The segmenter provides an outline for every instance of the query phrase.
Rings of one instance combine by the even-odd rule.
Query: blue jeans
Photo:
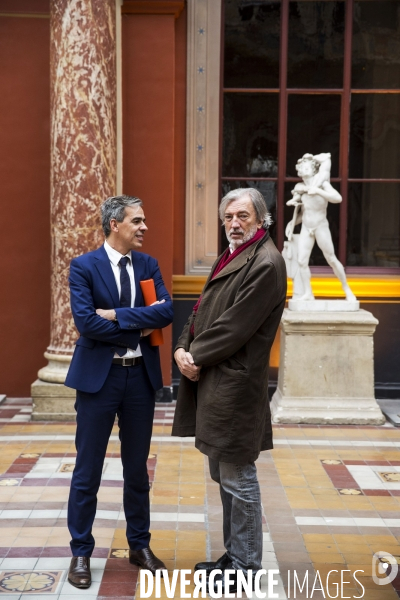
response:
[[[223,531],[224,545],[231,560],[233,569],[246,571],[250,569],[254,571],[261,569],[263,536],[262,531],[262,514],[260,488],[257,477],[257,472],[255,464],[239,465],[229,463],[219,462],[209,458],[209,465],[211,478],[220,485],[220,492],[223,509]]]

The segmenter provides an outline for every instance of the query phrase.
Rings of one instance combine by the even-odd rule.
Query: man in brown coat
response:
[[[173,436],[196,436],[195,446],[209,457],[210,475],[219,484],[223,510],[223,533],[226,552],[216,563],[198,563],[194,569],[205,569],[209,574],[212,569],[254,571],[261,569],[262,549],[262,516],[260,491],[254,462],[261,451],[273,448],[270,409],[268,395],[268,374],[270,350],[282,315],[286,297],[286,273],[284,260],[269,236],[268,227],[271,221],[263,196],[254,188],[232,190],[221,200],[220,213],[230,245],[226,252],[216,260],[201,295],[177,343],[174,357],[182,374],[174,420]],[[236,577],[233,584],[228,584],[226,591],[236,592]],[[224,590],[224,575],[220,575],[222,585]]]

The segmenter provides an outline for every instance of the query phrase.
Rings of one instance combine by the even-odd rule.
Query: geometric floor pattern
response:
[[[281,600],[293,597],[293,572],[302,582],[307,574],[310,588],[317,572],[324,586],[329,572],[332,598],[340,581],[340,571],[347,572],[344,587],[338,598],[361,596],[367,600],[391,600],[400,597],[400,577],[383,587],[372,579],[372,558],[375,552],[385,551],[400,559],[400,431],[389,425],[380,427],[334,426],[274,426],[275,450],[262,453],[257,463],[263,506],[263,569],[279,569],[279,584],[274,590]],[[109,600],[132,600],[140,597],[137,568],[128,563],[122,497],[122,475],[117,428],[113,430],[104,467],[94,531],[96,546],[92,561],[93,584],[88,590],[76,590],[65,581],[70,558],[66,511],[70,480],[75,462],[74,423],[30,422],[31,403],[30,399],[6,399],[0,406],[0,600],[30,598]],[[151,546],[170,569],[192,569],[195,563],[206,558],[216,560],[223,552],[219,491],[209,477],[206,458],[194,448],[192,439],[170,438],[174,404],[157,404],[148,467],[151,483]],[[296,598],[328,598],[328,593],[303,589]]]

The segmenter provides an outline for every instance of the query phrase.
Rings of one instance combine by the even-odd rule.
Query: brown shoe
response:
[[[165,564],[161,560],[157,558],[149,547],[139,550],[129,550],[129,562],[151,571],[154,575],[156,570],[166,569]]]
[[[90,587],[91,583],[90,558],[88,557],[72,557],[71,562],[68,574],[68,579],[69,583],[78,588],[84,589]]]

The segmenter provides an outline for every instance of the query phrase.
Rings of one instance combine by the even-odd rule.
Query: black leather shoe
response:
[[[68,574],[68,580],[70,584],[78,588],[83,589],[89,588],[91,584],[90,557],[73,557],[71,560],[70,566]]]
[[[129,550],[129,562],[143,568],[151,571],[154,575],[156,570],[166,569],[165,564],[161,560],[157,558],[149,547],[139,550]]]
[[[215,569],[221,569],[222,571],[229,568],[232,562],[226,552],[224,555],[219,558],[216,562],[203,562],[197,563],[194,567],[194,571],[201,570],[205,570],[208,577],[210,572]]]
[[[221,574],[217,574],[214,579],[213,588],[214,593],[219,593],[219,583],[217,587],[217,582],[222,582],[222,586],[221,591],[223,597],[227,593],[236,593],[238,588],[237,583],[237,578],[236,573],[231,573],[229,579],[230,583],[229,587],[225,585],[225,574],[224,572]],[[253,577],[252,584],[252,588],[251,586],[252,591],[255,591],[255,582]],[[207,586],[206,590],[209,595],[209,583],[207,579]]]

